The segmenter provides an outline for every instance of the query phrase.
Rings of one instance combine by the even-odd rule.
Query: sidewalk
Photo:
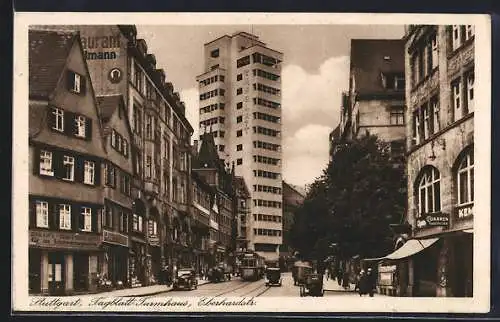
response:
[[[354,291],[355,287],[355,284],[350,284],[350,288],[346,290],[340,284],[339,286],[337,280],[332,279],[328,279],[328,281],[325,276],[323,283],[323,287],[325,291],[334,292],[356,292]]]
[[[92,296],[113,297],[139,297],[156,295],[162,293],[169,292],[173,290],[172,286],[162,285],[153,285],[149,286],[140,287],[132,288],[128,288],[124,289],[98,293],[92,295]],[[203,280],[198,278],[198,287],[205,284],[210,283],[208,280]]]

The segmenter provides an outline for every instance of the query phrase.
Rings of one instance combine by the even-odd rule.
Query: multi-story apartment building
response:
[[[215,138],[215,142],[220,158],[228,164],[235,162],[235,175],[243,177],[249,188],[252,200],[251,211],[258,218],[265,216],[282,216],[281,173],[282,164],[281,129],[281,65],[283,54],[268,47],[254,35],[242,32],[226,35],[204,44],[204,73],[198,76],[200,111],[200,133],[211,132]],[[259,220],[254,220],[252,215],[247,223],[250,227],[248,247],[269,258],[277,256],[282,239],[282,223]]]
[[[72,33],[29,30],[29,166],[30,170],[29,187],[29,277],[30,293],[69,294],[77,292],[91,291],[96,288],[100,263],[103,259],[101,221],[101,213],[103,206],[103,190],[101,178],[101,165],[106,156],[102,138],[101,122],[89,72],[84,56],[79,36]]]
[[[474,198],[474,25],[436,26],[411,25],[406,28],[405,62],[407,83],[406,87],[407,107],[406,113],[408,192],[408,206],[407,219],[412,228],[412,239],[426,240],[429,247],[406,261],[408,275],[405,287],[407,294],[417,296],[472,296],[472,270]]]
[[[227,264],[231,263],[234,256],[234,244],[232,238],[232,231],[235,213],[234,203],[233,182],[233,174],[230,170],[219,157],[214,138],[212,133],[206,133],[201,136],[201,142],[199,151],[193,159],[193,163],[192,170],[199,181],[204,182],[196,186],[205,190],[198,199],[201,200],[203,195],[208,193],[210,197],[209,207],[208,234],[208,246],[209,256],[205,262],[210,268],[222,262]]]
[[[291,238],[290,234],[294,221],[295,214],[298,209],[302,204],[304,202],[305,196],[294,188],[293,186],[283,181],[283,242],[281,254],[282,252],[284,256],[293,256],[293,251],[291,247]]]
[[[133,204],[131,184],[132,186],[133,165],[130,150],[130,145],[133,139],[133,135],[127,117],[127,112],[124,99],[122,95],[97,96],[98,106],[103,128],[103,138],[107,156],[103,169],[104,182],[104,208],[102,216],[103,247],[105,254],[102,270],[103,275],[115,285],[132,286],[138,282],[142,273],[133,264],[129,272],[129,231],[134,231],[132,210]]]
[[[167,82],[164,70],[157,68],[155,56],[148,52],[146,40],[137,38],[137,31],[135,25],[74,25],[72,26],[36,26],[37,29],[64,29],[78,31],[81,35],[83,51],[89,70],[96,94],[100,96],[121,95],[124,99],[128,118],[133,134],[130,143],[130,153],[134,166],[131,186],[133,202],[129,245],[132,256],[129,256],[129,271],[140,273],[138,284],[145,285],[157,282],[159,273],[163,265],[167,264],[171,266],[190,264],[190,243],[191,239],[190,220],[190,140],[193,130],[185,115],[185,106],[171,83]]]
[[[340,138],[343,140],[361,136],[367,133],[377,136],[380,140],[390,143],[393,151],[398,154],[404,154],[405,124],[404,114],[405,98],[405,76],[404,53],[404,40],[400,39],[354,39],[351,40],[350,61],[349,90],[342,94],[342,104],[340,122]]]
[[[250,192],[245,182],[243,177],[234,177],[233,184],[235,196],[236,206],[235,204],[236,212],[235,223],[236,227],[235,242],[236,256],[244,252],[248,249],[248,245],[249,227],[248,222],[250,218],[251,214],[251,197]]]

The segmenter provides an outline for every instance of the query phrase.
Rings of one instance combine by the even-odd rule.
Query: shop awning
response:
[[[392,253],[384,257],[384,259],[394,260],[406,258],[411,256],[429,247],[435,243],[439,238],[430,238],[426,239],[410,239],[398,249]]]

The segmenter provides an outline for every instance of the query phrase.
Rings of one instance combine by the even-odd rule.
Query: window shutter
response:
[[[52,163],[54,171],[54,174],[56,178],[63,178],[65,174],[63,163],[64,157],[64,153],[61,151],[53,151],[52,154]]]
[[[83,95],[85,95],[86,91],[86,86],[87,78],[85,76],[81,75],[80,82],[80,86],[81,86],[80,90],[80,94]]]
[[[76,161],[75,168],[75,182],[79,182],[81,183],[83,182],[84,170],[84,161],[83,157],[79,156],[75,156]]]
[[[53,129],[55,126],[56,119],[54,114],[53,113],[53,107],[50,107],[50,105],[47,109],[47,120],[49,129]]]
[[[79,230],[83,230],[84,228],[84,223],[85,225],[84,219],[82,213],[82,207],[81,205],[77,205],[79,206],[74,208],[76,208],[78,212],[77,214],[78,222],[78,226]]]
[[[94,177],[94,183],[96,186],[100,186],[101,184],[101,176],[102,178],[101,165],[102,165],[101,161],[97,161],[95,162]]]
[[[79,209],[80,209],[78,204],[71,204],[71,230],[75,232],[78,232],[79,230]]]
[[[98,216],[100,212],[98,207],[92,207],[91,210],[91,228],[92,232],[98,232],[98,226],[97,228],[98,220]]]
[[[33,148],[33,174],[35,175],[39,175],[40,167],[40,148],[37,146]]]
[[[85,130],[86,140],[89,140],[89,142],[92,138],[92,119],[88,118],[86,118],[85,126],[86,128]]]
[[[67,87],[68,91],[73,91],[74,88],[75,76],[74,72],[67,70],[66,75],[66,79]]]
[[[29,205],[29,228],[35,228],[36,226],[36,205],[35,200],[31,199],[30,198]]]
[[[59,204],[55,203],[54,203],[51,208],[49,203],[49,210],[53,211],[52,212],[52,216],[51,216],[48,218],[53,220],[49,223],[49,227],[51,227],[51,229],[56,229],[56,230],[60,229],[59,220],[60,220],[59,209]]]
[[[67,135],[72,136],[76,134],[76,125],[75,120],[76,114],[68,111],[64,111],[64,133]]]

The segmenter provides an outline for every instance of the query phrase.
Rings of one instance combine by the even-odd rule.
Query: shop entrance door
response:
[[[38,249],[29,249],[29,293],[33,293],[36,294],[41,292],[41,251]]]
[[[87,253],[75,253],[73,258],[74,260],[73,270],[74,272],[74,287],[75,291],[84,291],[88,290],[89,280],[89,257]]]
[[[453,267],[455,271],[453,285],[453,297],[472,297],[472,279],[473,247],[472,234],[454,238],[454,263]]]
[[[64,294],[65,288],[65,268],[64,253],[49,253],[48,258],[49,265],[48,266],[48,283],[49,293],[52,295],[60,295]]]

